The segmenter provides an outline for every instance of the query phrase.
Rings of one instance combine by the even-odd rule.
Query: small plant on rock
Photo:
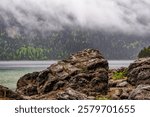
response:
[[[118,80],[121,79],[126,78],[127,73],[127,69],[122,70],[124,71],[118,71],[114,72],[112,77],[114,80]]]

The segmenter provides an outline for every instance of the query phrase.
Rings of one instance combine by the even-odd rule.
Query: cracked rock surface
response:
[[[16,92],[25,97],[37,99],[42,99],[43,95],[45,95],[44,99],[84,99],[88,99],[89,96],[95,96],[103,94],[107,94],[108,88],[108,63],[107,61],[102,55],[99,51],[92,49],[85,49],[85,50],[78,52],[75,54],[71,55],[68,59],[62,60],[57,63],[52,65],[46,69],[40,72],[35,72],[27,74],[22,77],[18,80]],[[78,95],[78,98],[77,97],[76,95]]]

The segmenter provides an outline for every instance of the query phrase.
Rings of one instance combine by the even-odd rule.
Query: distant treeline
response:
[[[21,34],[17,34],[12,37],[6,33],[6,29],[1,28],[0,31],[0,60],[43,60],[58,59],[62,59],[77,51],[87,48],[92,48],[100,50],[104,56],[108,59],[134,59],[138,54],[138,53],[142,47],[144,47],[147,42],[142,39],[138,38],[134,36],[127,36],[122,34],[118,34],[112,33],[112,34],[100,31],[95,31],[87,30],[79,28],[69,28],[67,27],[63,29],[65,30],[49,32],[48,34],[44,35],[40,33],[34,32],[33,32],[29,35]]]

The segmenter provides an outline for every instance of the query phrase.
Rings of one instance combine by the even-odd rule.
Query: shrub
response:
[[[116,80],[125,78],[127,74],[127,69],[122,70],[124,71],[118,71],[114,72],[112,78]]]

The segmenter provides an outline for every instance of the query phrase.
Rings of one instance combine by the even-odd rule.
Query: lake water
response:
[[[39,71],[43,70],[51,65],[52,64],[57,62],[55,61],[0,61],[0,85],[2,85],[8,87],[13,90],[15,90],[16,86],[16,84],[19,78],[25,74],[28,73],[32,73],[34,71]],[[132,62],[134,61],[128,60],[119,60],[121,61],[115,60],[110,60],[109,63],[109,68],[113,68],[128,67],[131,62]]]

